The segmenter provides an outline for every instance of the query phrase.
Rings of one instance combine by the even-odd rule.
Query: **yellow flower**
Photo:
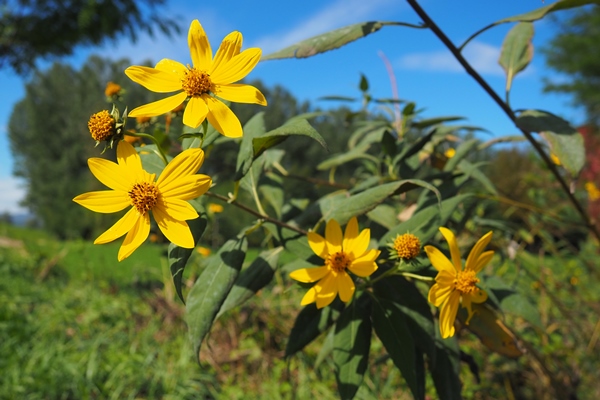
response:
[[[107,110],[103,110],[103,111],[93,114],[90,118],[88,122],[88,128],[93,139],[97,141],[101,141],[106,140],[115,135],[116,131],[116,120]]]
[[[445,156],[449,159],[455,156],[456,152],[457,151],[453,148],[448,148],[444,153]]]
[[[557,155],[553,153],[551,153],[550,156],[551,159],[554,164],[558,166],[561,166],[561,162]]]
[[[223,212],[224,209],[222,205],[213,203],[210,203],[208,207],[209,212],[214,213],[219,213]]]
[[[119,95],[122,89],[121,86],[113,82],[108,82],[105,89],[105,95],[108,97]]]
[[[480,281],[475,275],[493,258],[494,251],[482,252],[493,236],[491,231],[482,237],[473,247],[466,261],[463,271],[460,253],[454,234],[448,228],[440,227],[439,229],[449,244],[452,262],[440,251],[432,246],[425,246],[425,250],[432,264],[438,271],[434,284],[431,288],[428,296],[429,302],[440,308],[440,330],[442,338],[452,337],[455,333],[454,322],[456,318],[459,303],[462,298],[462,305],[468,312],[467,325],[473,315],[471,304],[484,302],[488,296],[486,292],[475,285]]]
[[[72,200],[94,212],[105,213],[119,212],[129,206],[133,206],[120,220],[95,240],[94,244],[105,244],[127,234],[117,256],[120,262],[134,252],[148,237],[150,230],[149,210],[152,212],[159,228],[167,239],[180,247],[194,248],[195,242],[186,220],[195,219],[198,215],[194,208],[186,201],[198,197],[207,191],[212,182],[210,177],[196,173],[204,161],[204,152],[200,149],[188,149],[179,154],[166,167],[155,182],[155,174],[151,174],[143,170],[140,157],[132,145],[124,141],[120,141],[116,151],[118,164],[102,158],[91,158],[87,161],[91,171],[97,179],[112,190],[89,192],[76,197]]]
[[[396,251],[398,257],[407,260],[413,259],[419,255],[421,248],[421,243],[418,237],[409,233],[399,235],[398,234],[391,247]]]
[[[130,112],[129,116],[155,116],[166,113],[180,106],[185,100],[189,99],[183,117],[183,123],[195,129],[207,118],[213,127],[222,134],[229,137],[241,137],[243,133],[240,122],[233,112],[218,98],[234,102],[267,105],[266,99],[263,94],[253,86],[233,83],[242,79],[256,66],[261,56],[261,49],[251,48],[241,52],[242,42],[242,34],[235,30],[224,38],[214,58],[208,38],[197,19],[191,23],[188,36],[188,43],[193,64],[191,67],[169,59],[161,59],[154,68],[139,66],[131,66],[124,71],[128,77],[151,91],[162,93],[177,91],[181,92],[161,100],[138,107]]]
[[[203,256],[206,257],[210,255],[212,251],[210,250],[212,249],[205,247],[201,246],[197,248],[197,252]]]
[[[308,241],[311,248],[318,256],[325,260],[325,265],[320,267],[299,269],[290,274],[291,278],[306,283],[319,281],[305,294],[300,305],[305,305],[316,302],[317,308],[322,308],[330,304],[335,298],[338,293],[342,301],[349,302],[355,290],[355,285],[347,270],[360,277],[367,277],[377,270],[376,258],[381,254],[379,250],[367,250],[370,239],[370,229],[363,229],[359,235],[357,218],[353,217],[348,223],[343,237],[341,228],[337,221],[331,220],[326,224],[325,238],[314,232],[308,232]]]
[[[594,182],[588,182],[585,184],[585,188],[588,193],[588,194],[590,201],[595,201],[599,199],[600,199],[600,191],[597,187]]]

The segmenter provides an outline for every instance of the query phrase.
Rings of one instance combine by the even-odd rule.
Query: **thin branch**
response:
[[[434,33],[450,51],[456,59],[484,90],[516,125],[516,116],[512,110],[477,72],[473,68],[465,59],[462,55],[460,51],[437,25],[419,5],[416,0],[406,0],[413,9],[423,20],[424,24],[430,28]],[[541,145],[533,137],[532,133],[519,128],[520,130],[543,160],[551,171],[584,221],[588,229],[600,240],[600,232],[597,228],[591,221],[585,210],[575,197],[571,191],[568,184],[561,175],[559,171],[546,153]]]
[[[262,214],[240,203],[236,200],[231,201],[231,199],[221,195],[214,193],[210,192],[206,192],[205,195],[214,198],[218,199],[227,203],[235,206],[263,220],[296,232],[305,235],[307,234],[307,231],[301,229],[278,220]]]

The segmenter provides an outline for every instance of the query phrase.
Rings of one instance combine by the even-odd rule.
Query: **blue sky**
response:
[[[328,107],[329,103],[318,101],[319,97],[329,95],[356,96],[360,73],[365,74],[369,80],[371,93],[376,97],[392,97],[390,81],[380,54],[384,54],[393,66],[400,98],[415,101],[420,108],[425,108],[424,116],[458,115],[466,117],[468,123],[486,128],[495,136],[514,135],[517,131],[509,120],[475,82],[465,73],[430,30],[399,27],[385,27],[378,32],[339,49],[307,59],[266,61],[259,64],[247,78],[260,78],[268,85],[282,84],[301,100],[308,100],[315,106]],[[233,0],[225,2],[195,2],[179,0],[169,0],[162,10],[181,21],[182,35],[169,38],[141,36],[136,44],[128,40],[109,42],[100,47],[78,47],[73,55],[61,60],[80,67],[89,55],[98,54],[116,59],[128,57],[134,65],[148,59],[156,61],[162,58],[170,58],[185,63],[191,63],[186,37],[190,21],[199,18],[215,50],[224,36],[235,29],[244,36],[244,48],[259,47],[267,54],[312,36],[353,23],[376,20],[420,23],[419,19],[406,2],[398,0],[307,0],[300,2],[286,2],[271,0],[256,2]],[[419,3],[455,43],[460,44],[471,34],[491,22],[550,4],[535,0],[492,2],[477,0],[463,0],[459,2],[424,0]],[[575,124],[583,123],[583,112],[572,107],[568,96],[542,93],[542,79],[561,80],[560,76],[546,69],[540,49],[552,38],[557,28],[552,22],[543,20],[535,23],[534,56],[532,64],[515,80],[511,94],[511,105],[515,108],[537,108],[547,110],[563,117]],[[23,183],[12,176],[13,159],[10,153],[6,130],[12,106],[24,96],[24,80],[8,69],[0,70],[0,86],[3,94],[0,98],[0,212],[18,213],[25,211],[17,205],[24,192]],[[466,47],[464,55],[502,97],[505,81],[503,71],[497,62],[503,38],[513,25],[505,24],[487,31]],[[49,62],[41,62],[40,67],[48,66]]]

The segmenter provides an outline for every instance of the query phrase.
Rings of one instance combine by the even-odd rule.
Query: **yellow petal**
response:
[[[120,219],[111,227],[97,238],[94,242],[94,244],[104,244],[113,241],[122,236],[133,228],[136,223],[138,219],[144,217],[139,214],[135,208],[132,208]]]
[[[460,291],[453,291],[447,300],[442,306],[440,310],[439,325],[442,338],[446,338],[454,336],[455,331],[454,324],[456,317],[458,309],[460,298]]]
[[[492,237],[493,232],[491,231],[478,240],[478,241],[473,247],[467,259],[465,266],[466,269],[474,269],[484,249],[489,243]]]
[[[449,286],[453,286],[454,285],[457,278],[456,274],[453,274],[445,270],[443,270],[438,272],[437,276],[435,277],[435,281],[438,283]]]
[[[226,63],[222,64],[217,71],[215,69],[211,75],[212,82],[218,85],[223,85],[236,82],[246,77],[256,65],[260,59],[262,52],[259,48],[250,48],[235,56]]]
[[[455,267],[448,259],[443,253],[436,248],[432,246],[425,246],[424,248],[431,263],[439,272],[443,270],[455,276],[458,272]]]
[[[163,170],[156,184],[163,194],[175,189],[175,187],[179,185],[179,179],[193,175],[199,170],[204,161],[204,152],[202,149],[195,148],[185,150],[172,159]]]
[[[304,306],[311,303],[315,302],[317,299],[317,287],[318,283],[316,285],[309,289],[305,295],[303,297],[301,301],[301,306]]]
[[[352,258],[357,259],[362,257],[367,251],[370,241],[370,229],[363,229],[360,233],[355,239],[348,243],[349,247],[346,247],[346,244],[344,244],[344,251],[350,254]]]
[[[149,234],[150,230],[150,224],[149,215],[145,214],[143,217],[139,218],[133,227],[128,233],[123,242],[119,250],[118,257],[118,261],[121,261],[131,255],[147,238]]]
[[[164,114],[168,112],[182,104],[187,97],[186,92],[182,92],[169,97],[164,99],[140,106],[132,110],[127,116],[134,117],[150,117],[159,115]]]
[[[313,252],[323,259],[326,259],[329,253],[327,247],[325,239],[320,235],[314,232],[308,232],[307,236],[309,245]]]
[[[84,193],[74,198],[73,201],[95,212],[102,213],[112,213],[120,211],[131,205],[131,201],[126,191],[117,191],[111,190],[109,191],[99,191]]]
[[[156,64],[155,69],[156,69],[173,74],[176,74],[179,78],[181,80],[185,78],[188,72],[188,68],[182,64],[176,61],[168,59],[162,59]],[[176,90],[181,90],[181,87],[178,89]]]
[[[463,297],[468,296],[472,302],[479,304],[484,302],[487,300],[488,296],[487,292],[484,290],[479,288],[475,288],[477,289],[472,293],[468,294],[463,294]]]
[[[174,219],[183,221],[198,218],[198,214],[196,210],[186,201],[173,198],[164,198],[160,204],[161,209]]]
[[[325,236],[328,249],[328,254],[332,255],[333,254],[342,251],[342,244],[343,240],[342,231],[340,226],[336,220],[330,219],[326,225]]]
[[[204,194],[210,188],[212,181],[209,176],[201,174],[195,174],[195,175],[179,177],[172,184],[168,185],[166,190],[164,185],[159,189],[163,197],[176,198],[183,200],[189,200],[194,199]]]
[[[477,261],[474,266],[472,266],[475,273],[479,272],[490,262],[493,257],[494,253],[494,251],[488,251],[483,253],[482,253]]]
[[[439,229],[442,234],[445,238],[448,243],[451,255],[452,262],[458,272],[462,270],[462,264],[461,259],[460,252],[455,236],[452,231],[444,227],[440,227]]]
[[[296,270],[290,273],[291,278],[301,282],[306,283],[314,282],[320,280],[329,273],[329,269],[325,266],[320,267],[312,268],[305,268]]]
[[[377,258],[380,255],[381,251],[376,249],[372,249],[365,252],[359,257],[354,260],[353,264],[357,263],[361,263],[366,261],[370,262],[374,262]]]
[[[129,191],[134,184],[141,181],[148,182],[153,182],[154,177],[143,170],[141,159],[133,146],[129,143],[125,141],[120,141],[117,148],[117,161],[122,170],[121,175],[121,179],[130,183],[129,188],[126,190]]]
[[[240,122],[236,115],[223,103],[219,100],[207,95],[203,95],[202,97],[207,103],[209,110],[207,117],[211,125],[219,132],[225,136],[233,138],[241,137],[243,133],[242,127]]]
[[[208,39],[203,28],[197,19],[191,23],[188,35],[188,42],[190,53],[194,68],[206,71],[211,70],[212,60],[212,50]]]
[[[170,217],[161,207],[157,206],[152,211],[156,221],[161,231],[169,241],[178,246],[185,248],[193,248],[195,245],[195,241],[188,225],[185,221],[176,220]]]
[[[165,72],[164,70],[140,66],[131,66],[126,69],[125,73],[130,79],[151,91],[159,93],[165,93],[182,90],[182,84],[181,79],[178,74],[170,72]]]
[[[131,190],[132,182],[127,179],[122,167],[115,163],[105,159],[99,158],[90,158],[88,161],[88,165],[93,175],[102,183],[111,189],[119,191],[127,191]]]
[[[192,97],[186,106],[183,117],[183,123],[187,126],[194,128],[197,128],[205,120],[209,110],[207,105],[205,101],[200,97]]]
[[[434,306],[438,307],[446,301],[448,297],[451,293],[453,289],[453,286],[443,285],[436,282],[431,288],[428,294],[428,301],[434,305]]]
[[[341,300],[346,303],[350,301],[355,291],[355,285],[351,277],[347,273],[343,272],[338,275],[336,280],[338,288],[339,295]]]
[[[230,84],[226,85],[217,85],[215,94],[219,97],[232,102],[253,104],[257,104],[265,106],[267,105],[267,101],[263,94],[256,88],[250,85],[240,84]]]
[[[317,295],[316,304],[319,309],[331,304],[335,298],[337,294],[337,286],[336,277],[332,272],[318,283],[320,289],[321,290],[317,289]]]
[[[241,50],[242,44],[243,39],[241,33],[234,31],[227,35],[222,41],[220,46],[215,55],[212,66],[211,70],[209,72],[211,75],[235,56],[239,54]]]
[[[380,255],[380,250],[375,250],[373,249],[368,252],[362,257],[358,259],[354,260],[348,268],[352,273],[360,277],[365,277],[369,276],[375,272],[378,268],[377,264],[373,261]]]

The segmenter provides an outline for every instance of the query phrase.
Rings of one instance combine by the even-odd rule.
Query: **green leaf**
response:
[[[242,271],[236,280],[234,285],[218,313],[217,318],[229,310],[240,305],[252,297],[260,290],[270,283],[277,267],[278,259],[284,247],[277,247],[277,248],[266,250],[260,253],[258,257],[246,268]]]
[[[361,73],[361,77],[359,85],[359,88],[363,93],[368,91],[369,89],[369,84],[367,79],[365,75]]]
[[[333,156],[317,165],[317,169],[321,171],[327,170],[357,159],[365,158],[368,159],[374,159],[374,157],[366,153],[370,146],[370,144],[362,144],[354,148],[349,151],[339,154]],[[380,160],[375,159],[376,163]]]
[[[298,315],[291,330],[288,342],[285,351],[285,357],[288,357],[301,350],[329,328],[338,319],[343,303],[340,301],[335,301],[330,306],[320,309],[317,308],[315,303],[310,304],[303,308]]]
[[[395,365],[401,372],[415,399],[424,399],[424,387],[419,387],[417,379],[416,368],[416,358],[413,338],[408,328],[403,314],[394,303],[382,298],[375,297],[372,302],[372,317],[373,327],[377,335],[383,344]]]
[[[499,277],[495,275],[492,275],[485,280],[485,284],[483,287],[487,292],[491,291],[500,304],[498,304],[502,311],[522,318],[529,323],[544,331],[539,310],[522,294],[516,291],[507,284]]]
[[[384,184],[367,190],[339,201],[334,209],[329,213],[323,215],[324,220],[334,219],[341,225],[345,224],[348,220],[354,216],[361,215],[373,209],[390,196],[397,195],[419,187],[423,187],[439,195],[438,190],[432,185],[424,181],[416,179],[408,179]]]
[[[157,149],[156,145],[152,144],[142,147],[137,147],[136,149],[140,156],[144,170],[148,171],[147,172],[156,174],[157,178],[159,177],[165,167],[165,164]]]
[[[314,129],[306,119],[293,118],[280,127],[264,134],[259,137],[255,137],[252,141],[253,145],[253,158],[255,159],[266,150],[282,142],[292,135],[306,136],[315,140],[328,151],[327,144],[320,134]]]
[[[461,390],[461,383],[459,375],[460,367],[460,348],[459,350],[457,339],[453,338],[436,340],[436,356],[434,360],[430,360],[430,368],[431,374],[439,399],[462,399]]]
[[[371,21],[351,25],[335,30],[304,40],[286,48],[262,57],[261,61],[277,59],[294,58],[306,58],[321,53],[338,48],[346,44],[366,36],[379,30],[386,25],[398,25],[401,23],[392,22]]]
[[[533,47],[532,40],[534,31],[532,22],[520,22],[509,31],[504,40],[501,51],[499,62],[506,73],[507,78],[506,85],[506,93],[510,92],[512,82],[517,73],[525,69],[532,59],[533,55]]]
[[[247,246],[246,236],[227,241],[210,261],[192,288],[187,298],[186,313],[186,320],[196,356],[199,362],[199,352],[203,339],[209,331],[218,312],[237,278],[245,257]]]
[[[440,124],[444,122],[448,122],[462,120],[466,118],[459,116],[445,116],[441,117],[438,117],[426,119],[421,120],[412,124],[416,128],[420,129],[424,129],[434,125]]]
[[[473,150],[479,143],[479,139],[472,139],[464,142],[457,148],[454,156],[448,160],[443,170],[446,171],[453,171],[459,163],[461,161],[470,154],[471,154]]]
[[[266,132],[264,118],[264,112],[259,112],[252,117],[244,126],[244,135],[241,142],[237,160],[236,173],[234,177],[234,181],[238,181],[247,173],[256,157],[254,156],[253,141],[254,138],[261,136]]]
[[[496,25],[508,22],[525,21],[532,22],[540,19],[551,12],[573,8],[591,4],[595,4],[600,5],[600,0],[560,0],[548,5],[529,12],[506,18],[505,18],[494,23]]]
[[[357,99],[352,97],[342,96],[321,96],[323,97],[319,97],[318,100],[333,101],[353,102],[357,101]]]
[[[168,249],[168,260],[176,292],[180,299],[185,305],[184,297],[182,291],[182,280],[185,267],[194,249],[182,248],[170,242]],[[199,214],[199,218],[186,221],[193,235],[196,246],[197,245],[205,230],[207,225],[207,215],[203,207],[197,199],[189,201],[190,203]]]
[[[368,363],[372,330],[370,316],[371,310],[370,297],[366,292],[363,295],[351,302],[349,306],[343,311],[336,323],[334,338],[333,358],[339,395],[343,399],[352,399],[362,382]]]
[[[281,218],[283,205],[284,205],[284,190],[282,177],[272,172],[268,172],[259,179],[259,186],[258,191],[273,208],[278,218]],[[270,153],[268,152],[264,154]]]
[[[577,176],[585,164],[585,149],[582,135],[565,120],[555,115],[545,111],[537,110],[525,110],[519,114],[516,120],[517,127],[529,132],[540,132],[549,145],[553,153],[558,157],[565,169],[570,172],[572,176]]]
[[[395,208],[386,204],[380,204],[372,210],[367,213],[368,218],[386,228],[389,229],[393,228],[397,223],[397,212]]]
[[[467,176],[471,177],[480,182],[485,189],[490,193],[496,195],[497,193],[497,189],[491,181],[479,168],[480,166],[488,164],[487,162],[473,164],[468,161],[464,159],[460,161],[458,166],[459,170],[463,171]]]

